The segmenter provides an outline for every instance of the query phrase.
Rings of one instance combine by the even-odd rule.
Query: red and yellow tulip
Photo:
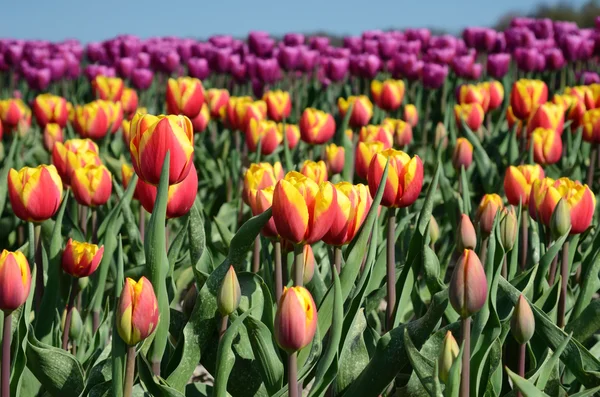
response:
[[[483,89],[487,91],[489,98],[489,102],[488,109],[486,109],[486,113],[489,110],[494,110],[500,107],[504,100],[504,88],[502,84],[498,81],[492,80],[493,81],[484,82],[480,84],[483,88]]]
[[[273,91],[267,91],[264,95],[262,99],[266,103],[267,107],[267,114],[270,119],[279,122],[284,119],[288,118],[291,112],[291,101],[289,92],[278,90]]]
[[[76,106],[74,110],[75,113],[73,125],[74,129],[78,132],[81,137],[97,140],[104,138],[110,129],[113,116],[111,109],[107,104],[108,103],[97,100],[81,106]]]
[[[68,119],[68,115],[67,102],[65,98],[48,93],[44,94],[40,94],[34,99],[32,109],[38,124],[43,128],[50,123],[58,124],[62,129],[66,126]]]
[[[301,136],[300,130],[298,125],[292,124],[285,124],[286,135],[288,148],[291,149],[295,148],[298,144],[300,140]],[[278,123],[277,126],[279,130],[281,135],[283,136],[284,124],[282,123]]]
[[[352,107],[351,114],[349,120],[349,125],[355,128],[361,127],[367,125],[373,115],[373,106],[368,97],[364,95],[358,96],[351,96],[346,99],[342,98],[338,98],[338,109],[342,118],[345,116],[349,108]]]
[[[405,121],[410,124],[413,129],[418,123],[419,119],[419,115],[416,106],[413,104],[408,104],[404,106],[403,119]]]
[[[303,164],[300,172],[305,176],[318,184],[320,184],[327,181],[328,179],[327,167],[324,161],[318,161],[306,160]]]
[[[337,205],[335,208],[335,214],[330,229],[322,239],[326,244],[339,246],[350,243],[358,232],[364,221],[372,203],[372,199],[368,187],[362,184],[354,185],[348,182],[340,182],[335,185],[337,201]]]
[[[396,111],[401,105],[404,97],[405,89],[404,81],[389,79],[382,82],[374,79],[371,83],[371,95],[375,103],[382,109],[389,111]]]
[[[513,84],[510,96],[510,103],[514,116],[521,120],[526,120],[531,116],[538,106],[546,102],[548,98],[548,89],[546,85],[543,81],[539,80],[520,79]]]
[[[563,106],[551,103],[544,103],[537,108],[527,123],[528,134],[532,134],[536,128],[553,129],[557,134],[562,135],[564,123],[564,113]]]
[[[49,123],[44,127],[43,134],[43,139],[45,148],[51,153],[56,142],[64,142],[64,136],[62,128],[58,124],[54,123]]]
[[[30,290],[31,282],[31,278],[28,261],[23,253],[19,251],[11,252],[4,249],[0,254],[0,310],[4,311],[5,315],[17,309],[27,300]]]
[[[595,144],[600,143],[600,108],[587,110],[583,116],[583,139],[588,142]]]
[[[359,142],[381,142],[384,146],[384,150],[392,147],[394,142],[394,138],[393,131],[387,123],[382,125],[368,125],[361,128],[359,134]]]
[[[210,117],[220,120],[224,120],[226,116],[226,111],[228,103],[230,98],[228,90],[222,89],[213,88],[207,90],[205,96],[205,100],[208,104],[210,112]]]
[[[70,185],[71,173],[76,169],[84,166],[88,164],[93,164],[100,165],[101,161],[98,155],[98,147],[91,139],[72,139],[66,141],[64,145],[57,141],[54,146],[52,152],[52,163],[56,168],[62,180],[66,185]]]
[[[588,110],[592,109],[596,107],[595,99],[594,98],[594,94],[592,90],[589,86],[577,86],[573,87],[565,87],[564,92],[567,95],[571,95],[576,97],[584,104],[586,109]]]
[[[119,335],[127,345],[133,346],[150,336],[157,326],[159,318],[158,302],[151,283],[147,278],[143,277],[137,282],[130,278],[126,278],[117,310],[117,330]]]
[[[511,166],[507,169],[504,180],[504,186],[505,194],[509,203],[516,206],[521,202],[524,207],[528,206],[532,186],[535,181],[543,179],[545,175],[544,171],[539,164],[535,164],[531,165],[527,165]]]
[[[456,146],[455,146],[452,158],[452,163],[455,169],[460,170],[462,166],[467,170],[471,166],[473,159],[473,146],[468,139],[463,137],[459,137],[456,141]]]
[[[114,77],[108,77],[99,75],[94,78],[92,82],[92,87],[95,94],[98,99],[106,100],[116,102],[120,101],[124,90],[124,83],[122,79]]]
[[[478,224],[481,232],[485,235],[489,235],[492,231],[493,224],[497,213],[503,209],[504,207],[502,199],[498,194],[485,194],[480,202],[479,206],[476,213],[476,221]]]
[[[331,114],[322,111],[314,108],[306,108],[302,114],[299,125],[302,140],[307,143],[312,144],[323,144],[332,138],[335,132],[336,124]]]
[[[536,128],[532,133],[529,140],[529,145],[533,145],[534,161],[539,164],[544,165],[556,163],[561,157],[563,147],[561,137],[555,130],[542,128]]]
[[[23,134],[28,131],[31,124],[31,117],[32,113],[28,106],[19,98],[15,99],[0,100],[0,118],[4,132],[9,133],[13,132],[16,129],[19,134]]]
[[[245,203],[250,205],[250,197],[255,195],[257,190],[261,190],[270,186],[275,186],[276,183],[285,176],[284,171],[280,162],[276,162],[272,164],[265,162],[260,163],[252,163],[244,176],[243,190],[242,195]]]
[[[283,140],[283,135],[276,122],[271,120],[261,120],[251,119],[247,129],[246,130],[246,144],[250,152],[256,152],[260,143],[261,153],[264,155],[269,155],[273,153],[281,143]]]
[[[41,165],[35,168],[25,167],[19,170],[11,169],[8,176],[8,194],[13,211],[16,216],[24,221],[35,222],[42,222],[52,217],[57,212],[62,200],[63,185],[60,177],[56,169],[53,165]]]
[[[325,152],[326,164],[327,168],[332,175],[341,173],[344,167],[345,161],[345,148],[342,146],[338,146],[332,143],[325,147]]]
[[[194,132],[199,133],[203,132],[207,127],[210,120],[210,114],[207,103],[204,103],[200,112],[193,118],[191,120]]]
[[[94,273],[100,264],[104,251],[104,247],[98,247],[97,245],[84,242],[75,241],[70,238],[67,243],[62,255],[62,267],[65,272],[70,275],[78,278],[87,277]]]
[[[281,348],[289,352],[295,352],[307,346],[312,340],[315,334],[317,326],[317,309],[310,292],[303,287],[293,287],[289,288],[285,287],[277,308],[275,319],[274,332],[274,336],[277,343]]]
[[[71,175],[71,185],[74,197],[79,204],[91,207],[99,206],[105,204],[109,199],[112,192],[112,176],[108,169],[103,165],[88,164],[73,171]]]
[[[138,107],[138,97],[137,93],[134,89],[130,88],[124,88],[121,98],[120,102],[124,113],[127,117],[127,119],[131,119],[135,113]]]
[[[455,119],[458,127],[461,128],[463,122],[473,131],[477,131],[483,123],[485,115],[482,106],[478,103],[468,103],[464,104],[459,104],[455,105],[454,109]]]
[[[457,97],[457,102],[459,105],[472,104],[479,104],[483,111],[483,113],[487,112],[490,102],[490,93],[488,89],[482,84],[462,84],[458,90]]]
[[[253,192],[248,199],[250,207],[254,216],[261,214],[272,207],[273,196],[274,190],[274,186],[269,186],[265,188],[251,191]],[[278,237],[278,233],[272,216],[262,229],[261,231],[264,236],[271,238]]]
[[[176,79],[170,78],[167,83],[166,98],[167,110],[168,114],[183,115],[191,119],[195,117],[201,110],[204,102],[204,90],[201,80],[190,77],[180,77]]]
[[[359,142],[357,145],[355,156],[355,170],[357,175],[363,180],[367,180],[368,172],[371,161],[376,154],[384,150],[384,143],[378,142],[369,142],[371,143]]]
[[[394,140],[396,145],[402,148],[408,145],[412,142],[413,136],[412,132],[412,128],[409,123],[399,119],[386,118],[381,124],[390,128],[394,135]]]

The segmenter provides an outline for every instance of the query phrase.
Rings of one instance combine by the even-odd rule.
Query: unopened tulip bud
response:
[[[430,219],[429,228],[429,232],[431,243],[435,244],[439,238],[440,235],[439,226],[437,222],[433,216],[431,216]]]
[[[535,319],[531,307],[523,295],[520,295],[511,318],[511,332],[516,341],[520,344],[526,344],[532,337],[535,331]]]
[[[465,214],[461,214],[461,218],[459,222],[457,233],[458,238],[457,243],[457,249],[461,252],[466,249],[475,249],[477,244],[477,236],[473,225],[469,217]]]
[[[500,236],[501,242],[505,252],[511,251],[516,241],[517,230],[518,230],[517,218],[513,207],[503,209],[502,217],[500,223]]]
[[[72,315],[71,322],[69,330],[69,339],[73,340],[77,340],[81,334],[83,330],[83,326],[81,317],[79,312],[76,308],[72,308]],[[62,314],[60,327],[61,331],[64,331],[67,313],[67,309],[65,309]]]
[[[566,199],[561,198],[555,208],[552,214],[550,221],[550,229],[555,240],[562,236],[566,234],[569,230],[571,226],[571,215],[569,206]]]
[[[220,312],[223,316],[229,315],[237,309],[240,303],[241,297],[241,289],[235,270],[231,265],[225,276],[220,287],[217,298],[217,305]]]
[[[117,330],[120,336],[127,345],[133,346],[150,336],[157,326],[159,319],[158,302],[151,283],[147,278],[143,277],[137,282],[130,278],[126,279],[117,309]]]
[[[438,122],[438,123],[435,130],[435,135],[434,146],[436,149],[440,148],[443,150],[447,149],[448,143],[448,133],[446,128],[442,122]]]
[[[78,279],[78,289],[79,291],[83,291],[89,284],[89,277],[82,277]]]
[[[310,245],[306,244],[303,249],[304,263],[303,277],[303,281],[304,285],[308,284],[312,279],[314,274],[315,268],[315,259],[313,251]]]
[[[456,140],[456,144],[452,158],[452,163],[455,169],[460,170],[462,166],[466,170],[470,167],[473,160],[473,145],[465,138],[461,137]]]
[[[193,283],[188,290],[184,298],[182,305],[182,309],[184,314],[186,318],[190,318],[197,300],[198,294],[197,288],[195,283]]]
[[[292,287],[290,288],[285,288],[279,302],[276,314],[274,327],[275,331],[274,334],[277,344],[283,349],[289,352],[295,352],[307,346],[312,340],[315,334],[317,325],[317,312],[315,303],[309,291],[302,287]]]
[[[450,370],[460,351],[459,347],[456,341],[451,332],[452,331],[447,331],[443,341],[438,360],[439,366],[439,379],[445,384],[448,380]]]
[[[488,290],[486,275],[478,256],[473,250],[465,249],[457,262],[450,282],[449,291],[449,299],[452,306],[455,310],[462,318],[466,318],[478,312],[483,307],[487,300]]]
[[[26,301],[29,294],[31,282],[31,277],[28,263],[24,254],[19,251],[11,252],[4,250],[0,254],[0,309],[6,313],[10,313],[22,305]]]
[[[497,212],[503,208],[503,204],[502,199],[499,195],[495,194],[485,194],[482,199],[480,203],[477,211],[476,218],[478,224],[481,232],[485,235],[489,235],[491,233]]]

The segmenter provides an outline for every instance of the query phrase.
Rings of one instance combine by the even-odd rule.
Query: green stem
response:
[[[230,316],[224,315],[226,316],[222,316],[221,321],[219,333],[219,340],[220,342],[228,327],[228,317]]]
[[[297,353],[295,352],[289,354],[288,359],[288,397],[299,397],[299,392],[297,374]]]
[[[470,349],[471,335],[470,337],[471,317],[461,319],[461,323],[463,339],[463,348],[462,365],[461,376],[460,393],[460,397],[470,397]]]
[[[11,328],[12,324],[11,313],[6,313],[5,311],[4,316],[3,334],[2,343],[2,358],[1,381],[1,388],[2,392],[1,397],[10,397],[10,374],[11,352],[10,348],[11,346]]]
[[[294,259],[295,257],[294,265],[294,286],[303,286],[304,261],[304,254],[303,250],[304,246],[302,245],[295,245],[294,250]]]
[[[394,320],[393,316],[395,308],[396,298],[396,290],[395,286],[396,278],[395,251],[395,209],[391,207],[388,210],[387,239],[387,268],[386,272],[387,290],[386,325],[388,331],[392,329]]]
[[[281,241],[278,239],[273,242],[274,246],[274,254],[275,258],[274,259],[275,267],[274,271],[275,285],[275,292],[276,302],[278,303],[282,294],[283,286],[282,262]]]
[[[340,246],[335,246],[334,249],[334,266],[338,274],[340,274],[341,270],[342,254],[342,250]]]
[[[526,344],[520,344],[519,347],[518,368],[518,373],[520,377],[525,378],[525,371],[526,349]],[[518,397],[522,397],[522,393],[518,390],[517,395]]]
[[[124,397],[131,397],[134,380],[135,370],[135,363],[136,355],[135,346],[128,346],[127,355],[127,360],[125,376],[125,380],[123,392]]]
[[[253,249],[253,253],[252,272],[257,274],[260,268],[260,250],[261,246],[260,241],[260,235],[255,238],[255,240]]]
[[[67,306],[66,308],[67,312],[62,338],[62,350],[68,350],[69,333],[71,324],[72,317],[75,298],[77,294],[78,286],[78,278],[73,277],[71,289]]]
[[[522,271],[526,268],[528,252],[528,219],[529,215],[527,209],[523,207],[521,215],[521,231],[520,235],[521,239],[520,265]]]
[[[558,325],[560,328],[564,328],[565,324],[566,302],[568,282],[569,278],[569,240],[567,239],[564,243],[562,249],[561,274],[561,291],[559,299],[558,314]]]

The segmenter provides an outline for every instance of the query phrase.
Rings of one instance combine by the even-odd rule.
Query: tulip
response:
[[[448,132],[446,128],[442,122],[438,122],[438,124],[436,125],[434,141],[434,148],[437,149],[442,148],[440,149],[444,150],[447,148],[448,144]]]
[[[429,228],[429,234],[430,240],[432,245],[436,243],[440,237],[440,233],[439,226],[433,215],[430,217]]]
[[[208,125],[210,121],[210,113],[206,102],[202,107],[202,108],[198,115],[191,119],[192,124],[194,132],[199,133],[204,131]]]
[[[177,218],[187,214],[193,205],[196,198],[198,187],[198,178],[195,166],[192,164],[190,171],[186,177],[182,182],[169,186],[168,193],[168,198],[166,214],[167,219]],[[153,211],[157,194],[157,187],[147,183],[142,180],[138,180],[135,191],[136,196],[145,210],[151,214]]]
[[[109,131],[113,134],[120,128],[124,117],[123,110],[121,102],[114,102],[98,100],[96,101],[103,107],[106,114],[107,114]]]
[[[488,288],[485,272],[481,263],[476,253],[472,250],[468,249],[464,249],[461,256],[457,261],[450,283],[449,290],[449,299],[451,304],[454,309],[462,318],[466,318],[478,312],[483,307],[487,300]]]
[[[162,167],[167,152],[170,152],[169,184],[172,185],[183,181],[188,174],[191,168],[194,149],[193,144],[193,129],[191,121],[186,116],[164,115],[157,116],[149,115],[142,115],[138,113],[133,119],[131,125],[131,135],[130,150],[133,166],[140,179],[150,184],[157,185],[160,179]]]
[[[229,92],[225,89],[218,89],[214,88],[206,91],[205,99],[208,104],[210,112],[210,116],[216,119],[224,120],[225,118],[227,105],[229,101]]]
[[[463,122],[473,131],[477,131],[483,123],[485,115],[483,109],[479,103],[470,103],[459,105],[460,104],[455,105],[454,109],[455,119],[459,129]]]
[[[285,124],[285,128],[288,148],[291,149],[295,148],[299,142],[301,137],[300,129],[299,129],[298,125],[292,124]],[[277,127],[283,138],[284,123],[279,123],[278,122]]]
[[[311,160],[306,160],[303,164],[300,173],[310,179],[319,184],[328,180],[327,169],[326,165],[324,161],[320,161],[316,162]]]
[[[564,198],[561,198],[558,202],[553,211],[550,219],[550,223],[549,227],[553,237],[556,240],[564,235],[568,232],[571,227],[571,218],[570,209],[568,204]]]
[[[228,123],[232,129],[237,130],[243,129],[243,125],[245,118],[245,104],[250,103],[253,101],[251,97],[244,96],[246,97],[230,97],[225,111],[227,118]]]
[[[483,113],[487,112],[490,102],[490,94],[488,90],[482,85],[464,84],[459,87],[457,95],[457,102],[459,105],[470,104],[479,104],[483,111]]]
[[[75,130],[84,138],[90,138],[96,140],[104,138],[108,132],[111,126],[111,116],[106,105],[98,101],[95,101],[84,105],[75,107],[75,118],[73,124]]]
[[[71,185],[74,197],[79,204],[91,207],[99,206],[105,204],[108,200],[112,192],[112,175],[104,165],[89,164],[77,169],[71,175]]]
[[[312,144],[323,144],[332,138],[335,132],[336,124],[331,114],[312,108],[306,108],[302,114],[299,125],[302,140],[307,143]]]
[[[192,77],[180,77],[176,79],[170,78],[167,85],[166,96],[167,112],[170,114],[183,115],[191,119],[198,115],[201,110],[204,103],[204,89],[200,80]]]
[[[303,248],[303,257],[304,257],[303,261],[304,265],[303,276],[303,284],[308,284],[312,279],[314,275],[315,267],[316,260],[315,259],[313,250],[311,246],[307,244]]]
[[[584,104],[586,109],[589,110],[595,108],[595,101],[593,92],[590,87],[586,86],[577,86],[573,87],[565,87],[564,93],[567,95],[571,95],[577,97]]]
[[[30,268],[25,255],[19,251],[11,252],[4,249],[0,255],[0,310],[4,311],[5,315],[15,310],[25,303],[29,294],[31,282]]]
[[[146,277],[141,277],[137,283],[132,278],[127,278],[123,287],[117,310],[117,330],[119,335],[127,345],[133,346],[150,336],[157,326],[159,319],[158,303],[151,283]]]
[[[438,359],[439,371],[439,378],[442,383],[447,383],[451,368],[459,354],[460,350],[458,344],[452,334],[451,331],[447,331],[443,341]]]
[[[252,195],[248,197],[248,202],[254,216],[261,214],[272,207],[273,196],[274,190],[274,186],[269,186],[258,190],[252,190]],[[261,230],[262,234],[266,237],[277,237],[279,236],[272,216]]]
[[[56,169],[53,165],[41,165],[35,168],[25,167],[18,171],[11,168],[8,177],[8,194],[12,208],[13,213],[20,219],[31,222],[42,222],[54,216],[60,205],[62,198],[63,185],[59,175]]]
[[[411,127],[415,127],[418,123],[419,118],[417,109],[415,105],[411,104],[406,104],[404,107],[403,118],[407,123],[411,125]]]
[[[273,153],[281,143],[283,140],[283,135],[281,131],[278,127],[275,121],[267,120],[262,120],[258,121],[255,119],[251,119],[248,127],[246,131],[246,143],[249,151],[253,152],[257,151],[260,142],[261,152],[264,155],[269,155]]]
[[[562,106],[550,103],[546,103],[539,106],[528,121],[527,126],[528,133],[530,134],[537,128],[542,128],[554,130],[558,135],[562,135],[564,123],[564,111]]]
[[[95,94],[98,99],[106,100],[116,102],[120,101],[124,90],[124,83],[122,79],[114,77],[108,77],[99,75],[94,78],[92,82],[92,87]]]
[[[532,134],[529,141],[529,145],[533,145],[534,161],[542,165],[553,164],[557,162],[561,158],[563,149],[561,137],[555,130],[542,128],[536,128]]]
[[[489,105],[488,110],[494,110],[500,107],[504,100],[504,88],[502,84],[498,81],[492,81],[486,82],[481,83],[482,88],[487,91],[489,96]]]
[[[514,114],[511,106],[508,106],[506,113],[506,118],[509,129],[509,131],[512,131],[514,127],[515,129],[516,127],[516,134],[519,139],[524,128],[524,122],[516,117]]]
[[[335,212],[329,231],[323,237],[323,241],[327,244],[337,246],[348,244],[353,240],[362,225],[371,206],[372,200],[368,187],[362,184],[354,185],[348,182],[340,182],[335,185],[337,202],[334,212]]]
[[[532,337],[535,331],[535,319],[531,308],[525,297],[521,294],[516,304],[512,315],[510,324],[511,328],[511,332],[516,341],[520,344],[526,344]]]
[[[475,250],[477,243],[477,236],[473,225],[468,215],[464,214],[461,214],[461,219],[460,219],[457,231],[457,249],[461,252],[466,249]]]
[[[433,63],[425,63],[422,68],[421,79],[423,84],[425,88],[430,89],[437,89],[441,87],[444,83],[448,74],[448,67],[444,65],[440,65]]]
[[[355,169],[357,174],[361,179],[366,180],[368,175],[368,172],[371,161],[376,154],[384,150],[384,144],[379,141],[367,143],[363,142],[359,142],[357,146],[355,158]]]
[[[92,152],[98,155],[98,146],[91,139],[69,139],[64,144],[61,142],[56,142],[52,151],[52,161],[56,168],[59,174],[63,180],[68,179],[66,174],[71,174],[68,172],[69,152],[75,154],[79,152]]]
[[[131,119],[135,113],[137,109],[138,105],[138,97],[137,92],[133,89],[129,88],[125,88],[122,96],[120,101],[123,111],[127,116],[128,119]]]
[[[50,123],[58,124],[61,128],[65,127],[68,120],[68,115],[67,102],[64,98],[47,93],[45,94],[40,94],[34,99],[32,109],[38,124],[43,128]]]
[[[542,167],[538,164],[534,164],[532,165],[528,165],[510,166],[507,170],[504,180],[504,189],[508,202],[512,205],[518,205],[520,201],[524,207],[528,206],[532,185],[537,180],[543,179],[545,175]]]
[[[73,241],[73,239],[69,239],[63,252],[62,257],[62,267],[65,272],[70,275],[77,278],[88,277],[96,271],[101,261],[105,247],[98,247],[97,245],[84,242]]]
[[[0,100],[0,119],[2,123],[2,127],[5,132],[11,132],[16,129],[21,133],[27,132],[31,123],[31,111],[20,98],[15,99]]]
[[[266,103],[267,107],[267,113],[269,118],[275,121],[279,122],[284,119],[288,118],[291,112],[291,101],[289,92],[285,92],[280,90],[276,90],[274,91],[269,91],[264,94],[263,99]]]
[[[504,77],[508,71],[510,64],[511,59],[510,54],[502,53],[496,54],[489,54],[487,61],[487,71],[492,78],[500,79]]]
[[[421,192],[423,180],[423,165],[421,160],[417,155],[412,158],[406,153],[392,149],[387,149],[374,155],[369,166],[367,178],[371,195],[374,197],[381,181],[382,175],[386,165],[389,159],[389,165],[387,179],[382,182],[386,184],[381,202],[381,205],[388,207],[406,207],[415,202]]]
[[[336,191],[331,183],[325,182],[319,184],[297,172],[291,172],[276,184],[274,192],[272,209],[274,222],[280,235],[294,244],[312,244],[321,239],[328,231],[333,217],[336,200]]]
[[[338,99],[338,108],[342,118],[345,116],[349,108],[352,107],[351,113],[349,121],[349,125],[355,128],[361,127],[367,125],[373,114],[373,105],[367,96],[362,95],[360,96],[351,96],[347,99],[341,98]]]
[[[473,159],[473,146],[466,138],[460,137],[456,141],[456,145],[453,154],[452,159],[452,163],[455,169],[460,170],[462,166],[466,171],[470,166]]]
[[[383,143],[384,149],[388,149],[392,147],[394,142],[393,129],[387,124],[382,125],[368,125],[361,128],[359,134],[359,142],[379,142]]]
[[[237,310],[241,300],[241,288],[235,271],[233,266],[230,266],[221,283],[217,296],[217,306],[222,316],[228,316]]]
[[[599,108],[589,110],[584,113],[582,122],[583,126],[583,139],[588,142],[595,144],[600,143],[600,108]]]
[[[497,213],[502,210],[504,206],[502,200],[500,196],[496,194],[485,194],[480,202],[476,215],[476,221],[479,225],[481,232],[485,235],[489,235],[492,231],[493,224]]]
[[[249,205],[249,197],[255,195],[257,190],[261,190],[270,186],[274,186],[278,181],[284,177],[284,172],[281,163],[277,162],[273,164],[263,162],[257,164],[255,163],[251,164],[247,172],[245,173],[243,186],[242,197],[245,203]]]
[[[399,119],[386,118],[382,123],[382,126],[386,126],[393,132],[395,144],[400,147],[408,146],[412,141],[413,137],[412,128],[409,123]]]
[[[52,152],[56,142],[64,142],[64,136],[62,128],[58,124],[54,123],[48,123],[44,128],[43,135],[43,139],[45,148],[50,152]]]
[[[132,178],[134,173],[133,167],[129,165],[126,163],[122,163],[121,168],[121,178],[122,184],[124,189],[127,189]],[[134,198],[136,199],[138,198],[136,192],[134,192]],[[136,189],[137,191],[137,187],[136,185]]]
[[[371,94],[374,102],[382,109],[389,111],[396,111],[402,103],[405,91],[405,86],[403,80],[395,80],[389,79],[382,82],[374,79],[371,83]]]
[[[332,175],[341,173],[343,170],[345,162],[345,148],[342,146],[338,146],[332,143],[332,144],[326,146],[325,149],[326,164],[327,168]]]
[[[278,305],[275,318],[274,331],[275,340],[280,347],[290,353],[295,352],[307,346],[312,340],[315,334],[317,325],[317,312],[315,303],[309,291],[302,287],[285,287]]]
[[[540,105],[546,102],[548,97],[548,89],[545,83],[539,80],[534,80],[520,79],[513,84],[510,96],[510,103],[513,112],[516,117],[521,120],[527,120],[536,109],[538,105]]]

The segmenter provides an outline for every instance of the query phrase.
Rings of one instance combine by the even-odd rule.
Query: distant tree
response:
[[[600,15],[600,1],[596,0],[590,0],[585,4],[578,8],[568,3],[561,3],[557,5],[547,5],[543,4],[537,7],[535,11],[526,16],[536,18],[549,18],[553,20],[569,21],[576,22],[580,28],[590,28],[595,26],[595,17]],[[503,30],[508,27],[512,18],[516,16],[520,16],[520,14],[513,12],[509,12],[501,17],[495,26],[496,29]]]

